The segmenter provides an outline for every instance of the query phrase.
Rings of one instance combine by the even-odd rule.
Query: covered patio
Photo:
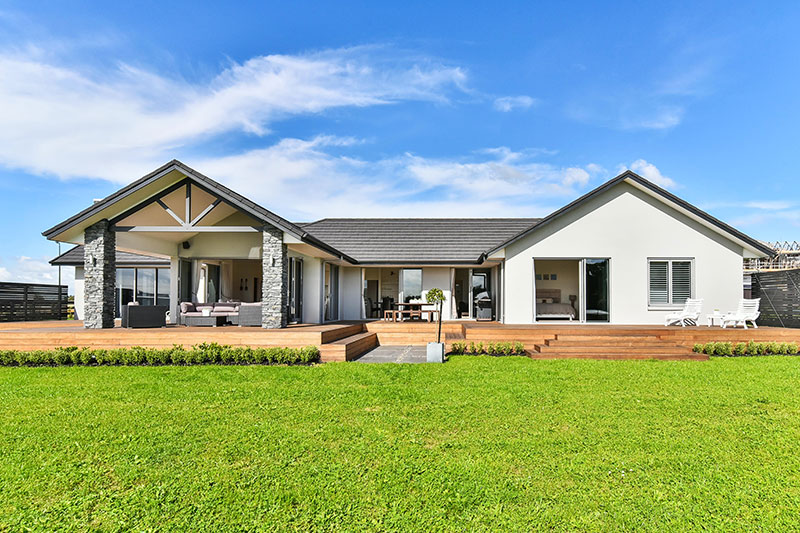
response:
[[[226,321],[195,320],[197,326],[238,324],[239,305],[253,304],[247,325],[281,329],[291,323],[323,322],[323,286],[302,283],[304,271],[321,279],[323,270],[350,263],[348,257],[320,241],[298,226],[261,207],[177,161],[173,161],[45,232],[46,238],[83,246],[83,263],[81,267],[83,327],[90,329],[113,328],[115,317],[124,316],[123,309],[132,305],[154,309],[135,310],[127,323],[136,325],[136,316],[147,316],[142,325],[152,325],[154,317],[163,316],[168,324],[177,324],[191,315],[219,315],[216,308],[206,311],[193,306],[225,304]],[[116,260],[119,253],[143,254],[160,263],[158,268],[117,268]]]

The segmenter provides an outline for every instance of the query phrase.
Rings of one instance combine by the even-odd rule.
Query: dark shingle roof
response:
[[[411,263],[416,264],[473,263],[478,261],[482,254],[536,224],[539,219],[531,218],[490,218],[434,219],[348,219],[325,219],[301,225],[303,229],[324,242],[362,263]]]
[[[117,249],[116,254],[116,265],[120,267],[149,265],[150,266],[169,266],[170,260],[159,257],[155,257],[142,254],[126,252]],[[84,266],[84,246],[78,245],[65,252],[49,262],[55,266]]]

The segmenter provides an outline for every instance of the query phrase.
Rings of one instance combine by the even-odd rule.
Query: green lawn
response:
[[[0,530],[100,529],[105,530],[440,530],[551,529],[576,531],[720,529],[800,530],[800,357],[713,359],[707,362],[602,361],[535,361],[516,357],[498,358],[461,356],[444,365],[385,365],[329,364],[312,367],[89,367],[0,369]]]

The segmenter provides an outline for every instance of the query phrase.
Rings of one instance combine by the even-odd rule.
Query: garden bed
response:
[[[101,365],[115,366],[119,365],[130,366],[192,365],[215,364],[231,365],[262,364],[283,364],[290,365],[315,363],[319,361],[320,353],[316,346],[297,348],[280,347],[256,348],[222,345],[215,343],[205,343],[186,348],[180,346],[164,349],[139,347],[112,349],[114,350],[67,347],[48,350],[21,351],[15,350],[0,350],[0,366],[45,366],[78,365],[88,366]]]
[[[725,356],[729,357],[744,356],[783,355],[798,356],[798,345],[793,342],[757,342],[753,341],[745,342],[726,342],[710,342],[703,344],[695,344],[693,348],[694,353],[702,353],[712,356]]]

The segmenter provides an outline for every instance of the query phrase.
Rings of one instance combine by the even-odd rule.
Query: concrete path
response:
[[[427,359],[426,346],[379,346],[367,352],[354,361],[365,363],[425,363]]]

